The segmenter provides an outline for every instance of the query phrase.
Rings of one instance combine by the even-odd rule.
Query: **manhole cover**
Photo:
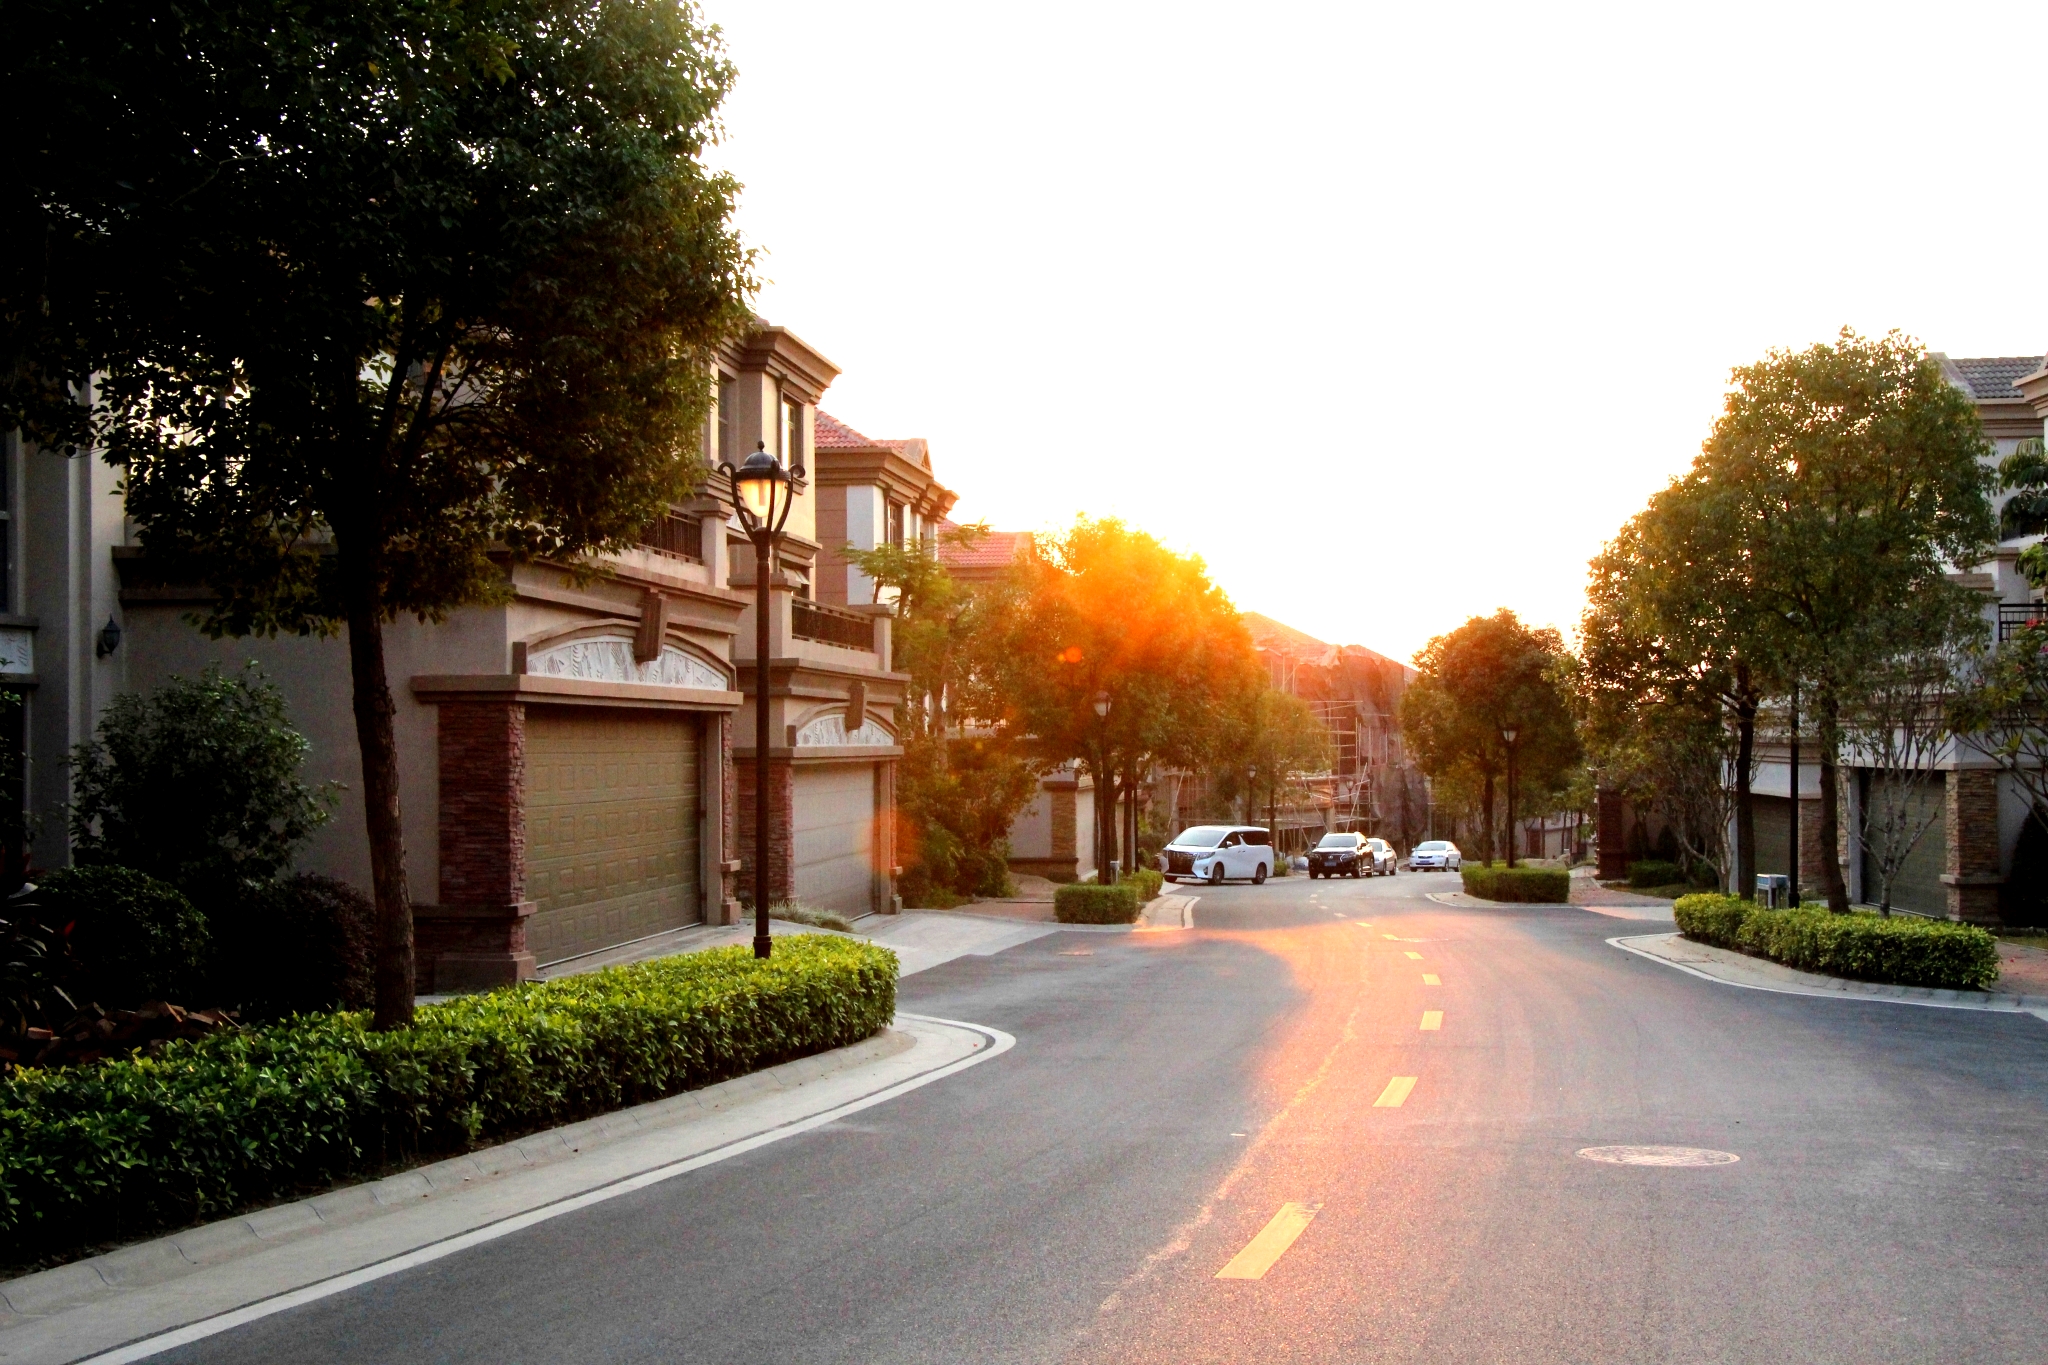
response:
[[[1577,1156],[1592,1161],[1613,1164],[1666,1167],[1702,1167],[1732,1164],[1740,1160],[1736,1154],[1719,1150],[1672,1146],[1617,1145],[1584,1148],[1578,1151]]]

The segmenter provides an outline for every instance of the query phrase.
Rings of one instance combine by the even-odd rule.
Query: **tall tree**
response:
[[[1482,859],[1494,860],[1496,783],[1506,772],[1509,754],[1508,731],[1513,730],[1518,790],[1542,791],[1556,788],[1580,755],[1580,744],[1567,686],[1567,654],[1558,630],[1527,627],[1509,608],[1472,619],[1456,629],[1431,640],[1415,658],[1418,676],[1402,697],[1401,718],[1406,745],[1420,770],[1438,779],[1468,774],[1481,787]]]
[[[567,561],[618,546],[696,478],[714,346],[745,322],[751,265],[729,222],[736,185],[699,164],[734,74],[715,33],[687,6],[659,0],[233,0],[173,8],[130,0],[26,0],[10,8],[4,72],[16,105],[6,144],[0,419],[48,446],[96,444],[126,471],[127,502],[149,554],[218,594],[203,623],[212,633],[347,632],[378,923],[376,1024],[392,1028],[412,1014],[411,930],[383,627],[402,612],[427,620],[503,591],[501,556]]]
[[[1895,332],[1872,340],[1845,328],[1836,341],[1799,352],[1773,351],[1762,361],[1735,371],[1725,407],[1693,470],[1722,515],[1734,521],[1732,550],[1744,558],[1756,606],[1782,621],[1786,674],[1808,688],[1818,729],[1824,886],[1832,909],[1847,910],[1846,883],[1839,862],[1839,768],[1845,711],[1869,667],[1939,641],[1945,623],[1969,612],[1966,593],[1946,577],[1951,566],[1979,563],[1995,537],[1988,445],[1971,399],[1948,383],[1919,344]]]

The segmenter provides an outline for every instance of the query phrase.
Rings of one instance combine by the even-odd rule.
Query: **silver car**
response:
[[[1448,841],[1430,840],[1418,844],[1411,852],[1409,859],[1409,871],[1459,870],[1462,863],[1462,855],[1456,845]]]

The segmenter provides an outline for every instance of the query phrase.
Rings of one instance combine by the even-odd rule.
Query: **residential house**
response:
[[[905,679],[889,669],[890,606],[820,601],[822,471],[814,468],[819,400],[839,371],[788,329],[761,323],[722,352],[705,458],[737,463],[759,443],[792,467],[795,502],[770,582],[768,695],[755,695],[755,554],[715,483],[650,526],[641,545],[608,558],[595,578],[549,564],[505,565],[507,599],[429,625],[402,618],[386,631],[387,668],[394,692],[405,841],[423,990],[464,989],[531,977],[537,967],[690,924],[735,922],[754,857],[752,819],[754,707],[770,709],[772,818],[768,852],[771,894],[851,914],[893,909],[895,713]],[[42,867],[65,863],[66,752],[91,735],[101,709],[122,690],[150,690],[168,676],[255,660],[279,686],[311,747],[306,777],[342,784],[341,808],[311,842],[301,865],[368,888],[368,855],[343,639],[207,640],[188,619],[207,599],[202,585],[167,581],[131,537],[114,474],[100,459],[31,449],[11,435],[6,450],[7,535],[0,669],[25,697],[26,801],[43,826],[33,856]]]

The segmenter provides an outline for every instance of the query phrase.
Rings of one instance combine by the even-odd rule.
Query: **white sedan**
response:
[[[1460,870],[1463,856],[1456,845],[1448,841],[1432,840],[1417,844],[1409,856],[1409,871]]]

